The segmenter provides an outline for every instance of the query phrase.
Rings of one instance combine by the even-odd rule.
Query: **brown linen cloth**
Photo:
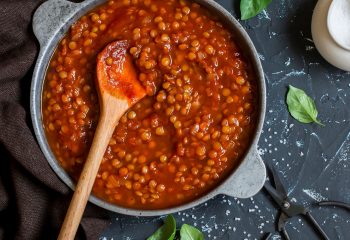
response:
[[[56,239],[71,197],[72,193],[65,184],[61,182],[48,164],[37,144],[33,131],[30,117],[29,98],[32,73],[38,50],[38,44],[32,32],[31,19],[35,10],[43,0],[0,0],[0,239]],[[99,234],[109,221],[107,211],[92,205],[88,205],[76,239],[98,239]]]

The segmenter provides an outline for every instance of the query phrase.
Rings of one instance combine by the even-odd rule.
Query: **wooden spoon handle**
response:
[[[77,231],[81,219],[89,197],[102,160],[102,159],[115,128],[120,118],[128,108],[127,101],[123,104],[117,104],[121,108],[115,108],[116,105],[112,102],[108,102],[114,107],[107,107],[106,111],[102,111],[100,118],[94,137],[88,156],[78,182],[64,221],[58,238],[60,240],[73,240]]]

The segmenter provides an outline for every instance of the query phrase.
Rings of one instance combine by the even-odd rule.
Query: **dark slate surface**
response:
[[[332,67],[319,55],[312,42],[310,29],[312,13],[316,0],[274,0],[268,9],[254,19],[241,22],[253,40],[258,51],[266,74],[267,92],[267,113],[264,130],[259,143],[259,150],[265,162],[275,167],[283,178],[290,197],[295,201],[311,208],[314,215],[332,239],[350,239],[350,213],[341,209],[319,208],[312,205],[317,201],[327,199],[350,202],[350,135],[349,112],[350,104],[350,74]],[[198,207],[174,215],[179,223],[191,224],[202,230],[208,239],[263,239],[266,232],[275,232],[276,217],[278,212],[266,193],[262,191],[251,199],[240,200],[224,196],[219,196]],[[102,235],[101,239],[144,239],[157,229],[162,223],[162,217],[152,218],[138,218],[112,214],[113,223]],[[289,115],[284,101],[288,84],[304,89],[316,102],[319,112],[319,118],[327,126],[323,128],[314,124],[301,124],[292,119]],[[291,239],[320,239],[304,219],[295,218],[290,220],[287,226]],[[235,16],[239,14],[239,0],[220,0],[219,2]],[[276,239],[281,239],[276,235]]]

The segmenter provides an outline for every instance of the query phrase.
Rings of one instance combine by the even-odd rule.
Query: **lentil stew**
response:
[[[90,146],[98,119],[99,110],[98,99],[94,86],[96,75],[96,56],[109,43],[116,40],[127,40],[129,44],[129,54],[138,73],[138,78],[145,89],[148,96],[132,107],[122,118],[113,135],[102,162],[93,189],[94,195],[117,205],[135,209],[161,209],[176,206],[192,200],[204,194],[219,184],[240,162],[241,158],[249,146],[256,124],[258,95],[255,78],[249,62],[236,44],[234,37],[208,10],[195,3],[179,0],[128,0],[106,2],[78,20],[59,44],[49,64],[44,85],[42,100],[43,124],[50,147],[61,165],[73,178],[77,180]]]

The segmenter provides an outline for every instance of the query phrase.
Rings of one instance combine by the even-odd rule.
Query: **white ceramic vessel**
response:
[[[350,51],[350,33],[349,29],[350,23],[350,0],[333,0],[333,1],[330,6],[328,13],[327,22],[327,26],[330,34],[336,43],[345,49]]]
[[[332,37],[328,28],[328,17],[333,0],[319,0],[314,10],[311,26],[312,35],[314,43],[319,52],[323,57],[326,60],[331,64],[336,67],[346,71],[350,71],[350,51],[340,46]],[[333,34],[335,39],[338,37]],[[348,29],[344,29],[344,31],[349,31]]]

